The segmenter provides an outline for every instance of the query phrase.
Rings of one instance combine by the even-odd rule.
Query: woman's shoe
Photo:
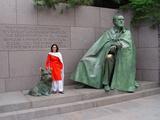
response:
[[[63,91],[59,91],[60,94],[64,94],[64,92]]]
[[[56,94],[58,92],[56,91],[52,91],[52,94]]]

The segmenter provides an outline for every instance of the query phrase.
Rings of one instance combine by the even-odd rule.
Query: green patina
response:
[[[52,79],[51,76],[51,72],[49,70],[41,69],[41,76],[40,80],[35,87],[30,90],[28,94],[34,96],[44,96],[42,95],[47,96],[51,94]]]
[[[114,27],[107,31],[103,33],[103,34],[92,46],[81,59],[79,62],[77,67],[73,74],[71,75],[71,79],[80,83],[96,88],[103,88],[107,91],[111,89],[116,89],[118,90],[132,92],[136,90],[137,84],[135,80],[135,75],[136,71],[135,64],[136,64],[135,57],[135,47],[133,41],[132,42],[131,32],[124,27],[124,20],[123,16],[119,15],[113,17],[113,19]],[[106,59],[106,55],[110,54],[111,50],[113,46],[116,48],[112,59]]]

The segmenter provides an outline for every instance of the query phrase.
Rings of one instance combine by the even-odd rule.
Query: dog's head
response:
[[[41,68],[41,80],[48,81],[52,81],[51,72],[50,70],[47,70],[43,68]]]

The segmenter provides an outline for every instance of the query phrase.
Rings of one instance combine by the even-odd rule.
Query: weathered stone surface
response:
[[[151,48],[149,47],[156,48],[158,47],[158,30],[156,29],[151,28],[148,26],[141,26],[139,29],[139,47],[146,47],[144,48],[148,47]]]
[[[0,93],[5,92],[5,86],[6,88],[5,84],[5,80],[7,80],[3,78],[1,79],[0,80]]]
[[[87,27],[99,27],[100,25],[100,16],[99,11],[100,13],[100,8],[96,7],[89,7],[85,6],[81,6],[77,8],[76,11],[75,18],[76,22],[76,26]]]
[[[16,0],[4,0],[6,1],[1,0],[0,3],[0,23],[3,24],[16,24]]]
[[[69,73],[73,72],[78,63],[78,62],[82,56],[83,54],[83,50],[77,50],[73,49],[75,50],[70,49],[66,50],[65,49],[61,49],[61,51],[64,61],[64,71],[65,73]]]
[[[138,48],[139,46],[139,29],[137,28],[131,28],[131,30],[132,38],[135,44],[135,47]]]
[[[55,26],[40,26],[22,25],[0,25],[0,50],[39,50],[46,49],[50,47],[53,43],[57,43],[59,46],[60,47],[65,48],[69,48],[71,43],[70,42],[70,29],[69,27]]]
[[[127,28],[131,28],[131,23],[132,15],[131,11],[124,11],[122,12],[121,10],[121,14],[124,16],[125,20],[125,25]]]
[[[141,81],[142,79],[142,70],[137,69],[136,72],[136,79],[137,81]]]
[[[17,24],[31,24],[36,25],[37,23],[37,9],[38,8],[34,7],[33,2],[32,0],[17,0]]]
[[[95,28],[95,41],[99,39],[102,34],[107,30],[111,28]]]
[[[95,32],[94,28],[91,28],[87,27],[89,28],[77,27],[72,27],[71,30],[71,48],[74,49],[88,49],[95,41]]]
[[[48,53],[46,52],[48,51],[14,51],[9,53],[10,61],[9,59],[10,67],[10,75],[11,77],[15,77],[30,76],[39,75],[39,70],[41,66],[45,64],[45,60]]]
[[[74,15],[75,17],[74,9],[69,9],[62,14],[61,14],[57,11],[53,10],[55,9],[51,9],[45,8],[47,9],[43,8],[39,8],[38,11],[38,25],[53,25],[68,26],[74,26],[75,24],[75,20]]]
[[[12,78],[8,80],[6,80],[6,92],[12,91],[27,90],[33,88],[36,84],[39,79],[40,79],[39,76],[30,76],[32,77],[26,76],[28,77],[20,77]]]
[[[157,81],[158,83],[159,79],[159,70],[149,69],[145,69],[147,70],[142,70],[142,79],[148,81]]]
[[[65,73],[65,76],[64,85],[71,85],[75,83],[74,81],[70,79],[71,73]]]
[[[158,55],[159,57],[159,52],[157,48],[138,48],[137,51],[137,68],[140,69],[157,69],[158,71],[159,67],[159,59]]]
[[[0,51],[0,78],[8,78],[9,76],[9,61],[7,60],[9,60],[8,56],[8,52],[2,51]]]
[[[112,19],[113,15],[118,11],[114,9],[110,9],[100,8],[100,26],[103,28],[109,28],[113,26],[113,25]]]

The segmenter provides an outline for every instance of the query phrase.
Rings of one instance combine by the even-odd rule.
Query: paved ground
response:
[[[152,96],[134,100],[116,104],[102,107],[96,108],[80,111],[69,113],[47,117],[36,119],[33,120],[160,120],[160,94],[158,95]]]

